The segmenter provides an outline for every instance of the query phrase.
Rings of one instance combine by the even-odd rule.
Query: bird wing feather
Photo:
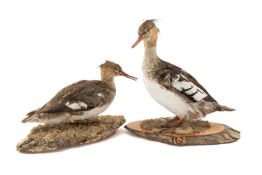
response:
[[[77,82],[68,86],[64,88],[60,91],[47,103],[37,112],[40,113],[46,113],[67,112],[71,112],[88,111],[95,108],[96,107],[101,106],[108,102],[108,98],[105,98],[105,96],[110,95],[110,90],[112,90],[110,86],[104,82],[95,80],[93,81],[82,80],[82,81]],[[104,96],[99,96],[102,92]]]
[[[161,84],[166,88],[169,90],[178,92],[187,99],[191,102],[197,102],[201,100],[203,100],[211,102],[216,102],[216,101],[207,91],[194,77],[182,69],[174,65],[173,65],[161,60],[161,62],[158,66],[155,72],[156,79],[162,82],[158,82]]]

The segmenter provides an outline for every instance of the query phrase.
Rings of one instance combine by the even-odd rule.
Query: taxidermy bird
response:
[[[88,119],[89,118],[94,117],[105,111],[110,105],[115,97],[116,91],[114,80],[114,77],[119,76],[123,76],[134,80],[138,79],[127,74],[122,70],[121,66],[115,63],[107,60],[104,64],[100,65],[101,73],[101,80],[82,80],[78,82],[72,84],[66,87],[61,90],[47,103],[42,107],[27,114],[26,118],[21,122],[36,122],[48,124],[54,124],[71,122]]]
[[[147,20],[141,24],[138,30],[138,39],[132,46],[133,49],[140,41],[144,40],[144,52],[143,71],[143,75],[144,83],[148,92],[159,104],[163,106],[168,110],[176,115],[176,119],[199,119],[206,116],[208,114],[217,111],[233,111],[234,109],[221,105],[217,102],[197,80],[191,75],[184,70],[177,66],[167,62],[159,58],[156,51],[157,41],[159,31],[154,22],[154,20]]]

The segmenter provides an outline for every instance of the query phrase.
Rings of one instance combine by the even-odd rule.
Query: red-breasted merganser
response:
[[[158,34],[158,29],[155,24],[153,20],[147,20],[142,24],[140,26],[138,32],[139,36],[137,40],[132,46],[133,49],[140,41],[144,40],[144,46],[145,50],[143,66],[143,73],[144,83],[150,95],[160,104],[173,113],[180,119],[199,119],[205,116],[210,113],[217,111],[233,111],[234,109],[224,106],[220,105],[194,77],[182,69],[174,65],[160,59],[157,54],[156,49]]]
[[[101,73],[101,80],[83,80],[70,85],[66,87],[61,90],[47,103],[42,107],[27,114],[26,118],[21,122],[36,122],[48,124],[54,124],[72,122],[87,119],[91,117],[94,117],[105,111],[110,105],[115,97],[116,91],[114,80],[114,76],[124,76],[133,80],[138,79],[125,73],[119,65],[110,61],[106,61],[104,64],[100,65]]]

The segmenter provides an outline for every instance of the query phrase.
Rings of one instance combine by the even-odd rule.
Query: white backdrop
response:
[[[0,4],[0,34],[1,118],[0,136],[1,140],[0,159],[1,163],[0,174],[61,174],[65,173],[80,174],[211,174],[248,174],[261,174],[261,150],[262,145],[260,140],[261,104],[261,77],[262,20],[261,1],[224,0],[216,1],[204,0],[194,1],[135,1],[97,0],[92,2],[88,1],[47,0],[43,1],[27,0],[22,1],[2,0]],[[44,154],[23,154],[16,152],[16,143],[26,136],[35,124],[24,124],[20,122],[26,113],[44,104],[59,90],[65,86],[81,79],[100,79],[98,65],[109,59],[120,64],[126,72],[139,78],[137,82],[120,77],[116,79],[117,95],[112,105],[104,114],[123,114],[128,122],[149,118],[171,116],[173,115],[157,104],[147,93],[143,85],[141,70],[143,55],[143,44],[131,50],[131,46],[137,38],[137,29],[144,19],[158,19],[157,24],[160,30],[158,46],[158,53],[161,58],[183,68],[195,76],[221,104],[236,108],[237,112],[217,113],[209,115],[207,120],[224,123],[241,131],[241,139],[236,143],[224,145],[176,147],[139,138],[129,134],[123,127],[111,138],[101,142],[59,152]]]

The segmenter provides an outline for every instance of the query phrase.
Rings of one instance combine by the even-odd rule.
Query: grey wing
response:
[[[83,81],[78,82],[71,85],[61,90],[58,94],[39,110],[39,113],[46,113],[67,112],[71,112],[88,111],[98,106],[102,105],[107,101],[103,99],[108,95],[108,92],[103,89],[108,89],[108,85],[100,81],[87,81],[83,80]],[[104,90],[104,95],[100,92]],[[101,88],[96,88],[99,86]]]

